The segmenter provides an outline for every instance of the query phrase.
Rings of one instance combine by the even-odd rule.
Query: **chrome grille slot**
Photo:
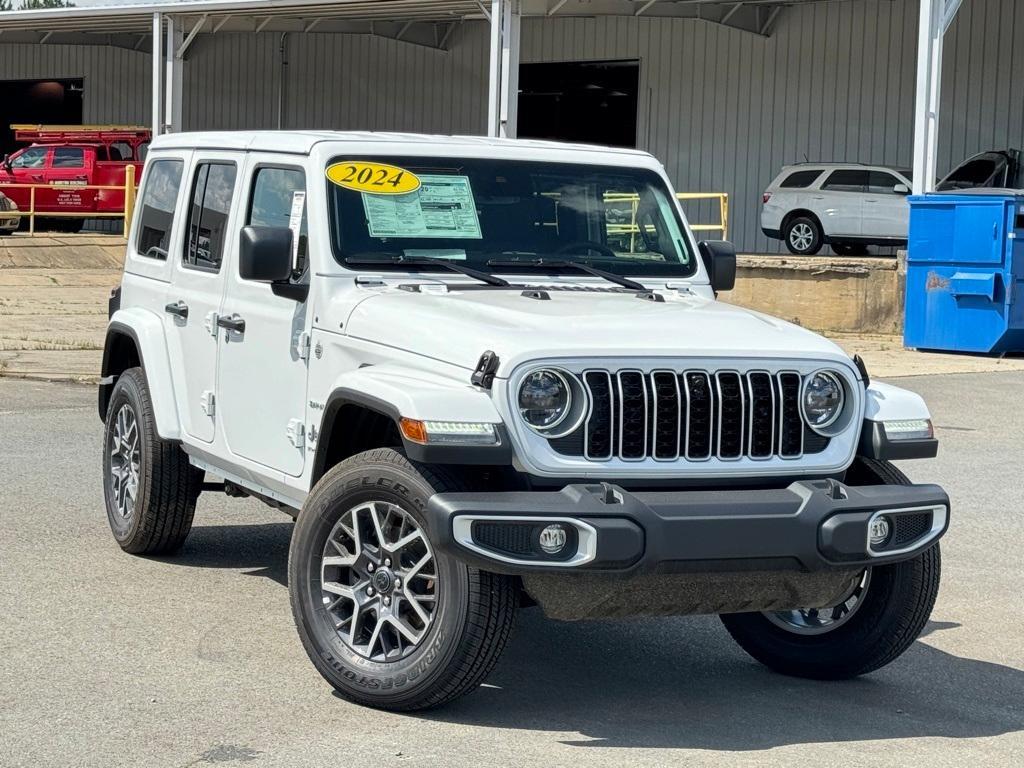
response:
[[[828,447],[828,437],[805,445],[806,427],[800,409],[802,374],[792,371],[682,370],[585,370],[580,377],[591,402],[582,430],[582,448],[575,451],[591,461],[704,461],[715,459],[722,461],[785,459],[802,458],[806,449],[816,454]],[[566,448],[559,444],[559,451],[565,454]]]
[[[641,371],[620,371],[617,376],[619,400],[619,457],[624,460],[641,460],[647,457],[648,449],[648,395],[646,377]]]
[[[687,428],[685,450],[686,458],[692,460],[705,460],[711,457],[714,425],[714,397],[709,376],[706,372],[688,371],[683,376],[687,402]]]
[[[740,375],[735,372],[719,372],[715,375],[718,406],[717,433],[717,457],[724,460],[733,460],[741,458],[743,452],[744,421],[745,415],[745,398]]]
[[[780,372],[777,376],[780,398],[779,415],[779,434],[778,453],[783,458],[799,458],[803,453],[804,424],[800,412],[799,396],[802,381],[800,375],[795,372]]]

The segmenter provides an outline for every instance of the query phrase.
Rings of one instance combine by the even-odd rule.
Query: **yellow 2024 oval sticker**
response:
[[[327,178],[333,183],[350,190],[374,194],[393,195],[406,194],[417,191],[421,185],[420,179],[413,173],[405,169],[381,163],[351,161],[331,164],[326,170]]]

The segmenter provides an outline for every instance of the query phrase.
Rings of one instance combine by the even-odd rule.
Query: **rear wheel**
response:
[[[853,580],[844,596],[832,606],[789,611],[722,615],[721,619],[732,636],[751,656],[776,671],[794,676],[818,679],[844,679],[871,672],[895,660],[916,640],[929,618],[939,589],[941,562],[939,544],[935,545],[912,560],[866,569]],[[847,474],[846,481],[852,485],[887,484],[909,484],[908,478],[891,463],[858,458]]]
[[[341,696],[363,705],[398,711],[420,710],[442,705],[475,689],[495,665],[512,628],[518,597],[513,579],[471,568],[436,551],[422,515],[428,499],[435,493],[458,487],[453,480],[412,462],[396,450],[376,449],[350,458],[330,470],[315,487],[299,515],[289,554],[289,587],[293,613],[302,643],[316,668]]]
[[[123,550],[135,554],[158,554],[172,551],[180,547],[190,531],[197,497],[201,490],[203,473],[190,465],[188,458],[177,443],[160,439],[156,430],[152,404],[144,373],[141,368],[132,368],[121,374],[113,390],[107,411],[104,444],[104,493],[108,519],[113,535]]]
[[[819,252],[823,243],[823,236],[820,225],[815,219],[808,216],[796,216],[786,223],[783,234],[788,250],[795,255],[813,255]]]

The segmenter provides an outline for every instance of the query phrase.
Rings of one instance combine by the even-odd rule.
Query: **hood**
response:
[[[850,358],[835,344],[798,326],[722,302],[670,290],[663,292],[665,302],[648,301],[633,294],[592,290],[546,290],[547,299],[528,298],[521,290],[455,290],[448,292],[422,292],[383,287],[354,306],[345,325],[349,336],[419,354],[472,370],[484,351],[493,350],[502,361],[497,375],[504,377],[517,365],[530,360],[574,357],[735,357],[839,360],[848,363]]]

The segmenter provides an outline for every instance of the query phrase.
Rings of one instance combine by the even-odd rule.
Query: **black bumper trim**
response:
[[[848,487],[834,480],[798,481],[783,489],[721,491],[630,492],[616,486],[587,484],[571,485],[554,492],[446,493],[432,496],[425,511],[431,537],[441,551],[471,565],[496,572],[518,574],[534,572],[604,571],[672,573],[702,571],[750,570],[753,564],[775,563],[779,570],[816,571],[885,564],[913,558],[941,537],[948,526],[949,497],[938,485]],[[504,517],[556,517],[580,520],[598,531],[595,557],[583,565],[567,567],[556,562],[508,563],[462,545],[453,534],[453,520],[460,515],[486,516],[498,520]],[[876,511],[937,507],[945,511],[942,529],[923,538],[908,550],[890,555],[872,555],[867,548],[867,523]],[[861,552],[849,545],[851,534],[864,543]],[[831,536],[836,529],[844,531],[841,547]]]

